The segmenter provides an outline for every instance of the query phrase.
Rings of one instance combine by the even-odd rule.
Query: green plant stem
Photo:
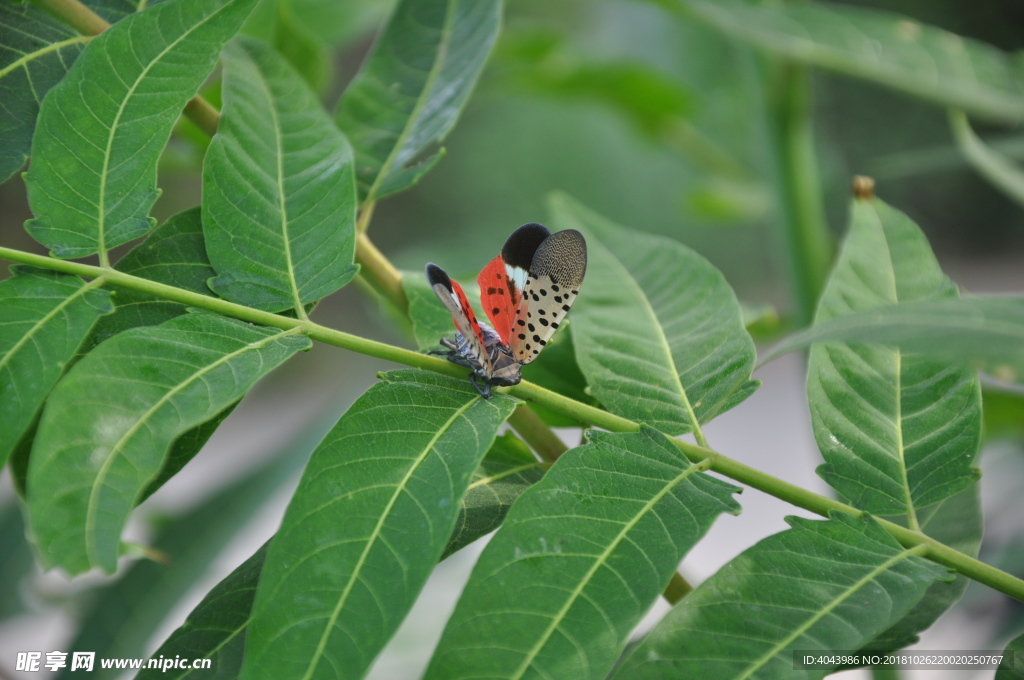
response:
[[[389,361],[460,378],[465,377],[465,369],[444,360],[321,326],[313,322],[282,316],[130,275],[116,270],[0,247],[0,258],[91,279],[105,277],[108,283],[195,307],[220,313],[254,323],[282,329],[298,329],[314,340]],[[691,462],[705,464],[708,469],[822,516],[837,512],[859,517],[865,513],[853,507],[778,479],[707,448],[676,439],[669,439]],[[1024,581],[957,551],[919,532],[876,518],[882,527],[907,548],[922,546],[927,557],[960,573],[1024,602]],[[574,400],[529,382],[523,382],[514,387],[500,389],[518,398],[539,404],[582,422],[616,432],[639,431],[640,424]]]
[[[86,6],[77,0],[32,0],[35,4],[74,29],[84,35],[98,35],[108,28],[110,24]]]
[[[197,95],[189,101],[183,111],[183,115],[190,120],[202,131],[208,136],[213,137],[217,130],[220,116],[219,111],[203,98]]]
[[[673,605],[677,604],[694,590],[693,586],[681,575],[674,571],[668,585],[663,592],[663,596],[669,603]]]
[[[532,409],[525,405],[519,405],[507,422],[537,453],[545,462],[554,462],[567,450],[567,446],[554,433]]]
[[[774,158],[777,193],[781,222],[781,233],[792,295],[800,325],[808,325],[813,318],[819,296],[827,278],[832,252],[831,238],[828,234],[814,149],[809,73],[806,68],[795,64],[770,62],[765,58],[766,88],[765,102],[769,136]]]
[[[950,125],[957,144],[961,151],[975,171],[991,184],[1020,205],[1024,206],[1024,172],[1009,160],[989,148],[974,132],[964,111],[950,110],[949,115]]]
[[[80,33],[91,36],[98,35],[110,27],[109,23],[78,0],[32,0],[35,4]],[[216,132],[219,115],[216,109],[201,97],[197,95],[188,102],[183,113],[203,131],[211,136]]]
[[[408,314],[408,301],[401,283],[401,275],[390,262],[372,242],[366,234],[365,226],[357,233],[356,254],[356,260],[360,267],[360,273],[367,282],[404,314]]]

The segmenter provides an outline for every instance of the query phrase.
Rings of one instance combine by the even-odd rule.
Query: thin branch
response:
[[[86,6],[77,0],[32,0],[35,4],[83,35],[97,35],[110,27],[109,23]]]
[[[519,405],[507,422],[546,462],[554,462],[567,450],[566,446],[551,429],[532,409],[525,405]]]
[[[402,276],[391,263],[372,242],[363,230],[357,234],[356,260],[360,267],[360,273],[369,284],[404,314],[408,314],[408,300],[402,287]]]
[[[460,378],[464,377],[464,369],[444,360],[321,326],[313,322],[282,316],[119,272],[81,263],[0,247],[0,258],[88,278],[106,277],[109,283],[191,306],[206,309],[254,323],[282,329],[298,329],[314,340],[389,361]],[[669,439],[692,463],[704,463],[713,471],[797,506],[826,517],[835,511],[860,518],[864,513],[856,508],[781,480],[709,449],[677,439]],[[921,546],[926,557],[973,579],[1024,602],[1024,581],[947,546],[924,534],[878,518],[874,518],[884,529],[906,548]],[[637,423],[559,394],[535,384],[524,381],[517,386],[497,389],[529,402],[537,403],[582,422],[616,432],[634,432],[641,428]]]

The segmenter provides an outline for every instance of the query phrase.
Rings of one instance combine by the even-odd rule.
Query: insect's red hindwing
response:
[[[480,289],[481,303],[494,329],[498,334],[503,344],[508,346],[511,329],[517,304],[521,295],[514,282],[509,278],[508,271],[502,256],[498,254],[482,271],[476,279]]]

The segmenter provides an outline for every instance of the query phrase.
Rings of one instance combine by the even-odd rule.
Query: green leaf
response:
[[[0,282],[0,424],[0,467],[4,464],[23,436],[31,429],[43,403],[63,372],[64,366],[73,356],[99,318],[113,310],[107,291],[98,289],[99,281],[87,284],[77,277],[26,267],[13,267],[15,276]]]
[[[173,477],[189,462],[195,457],[221,424],[234,410],[240,399],[229,405],[211,419],[185,432],[176,438],[162,465],[158,474],[150,481],[137,500],[136,504],[141,503],[158,490]]]
[[[794,651],[855,650],[892,625],[916,604],[933,582],[947,577],[945,569],[919,556],[920,549],[904,549],[871,519],[837,515],[824,522],[788,517],[791,529],[762,540],[726,565],[679,603],[647,636],[613,676],[617,680],[686,678],[822,678],[834,669],[826,666],[800,671],[794,669]]]
[[[204,680],[233,680],[239,677],[243,656],[245,635],[258,582],[269,544],[269,540],[258,550],[208,593],[190,614],[186,620],[151,657],[173,658],[177,656],[194,659],[211,658],[211,668],[195,674],[192,669],[173,669],[168,672],[152,669],[141,671],[135,680],[159,678],[178,680],[190,677],[200,677]]]
[[[596,398],[612,412],[675,435],[693,430],[752,394],[760,383],[749,380],[755,359],[754,343],[744,328],[740,305],[721,273],[700,255],[669,239],[628,230],[610,222],[561,194],[551,200],[552,219],[559,229],[574,228],[586,234],[588,245],[588,271],[582,294],[570,315],[578,363]]]
[[[517,402],[500,394],[484,401],[468,382],[421,371],[405,370],[384,374],[384,380],[358,399],[314,453],[269,550],[260,581],[247,638],[242,678],[301,678],[360,678],[403,619],[448,542],[464,495],[477,466]]]
[[[206,255],[200,207],[181,212],[170,218],[156,229],[142,242],[117,262],[115,269],[125,273],[206,295],[213,296],[206,283],[215,273]],[[130,328],[157,325],[187,312],[186,306],[126,288],[117,290],[114,297],[117,304],[115,313],[100,320],[83,346],[84,353],[110,337]],[[220,424],[234,409],[236,402],[212,419],[183,434],[175,441],[159,474],[149,485],[140,498],[140,502],[156,491],[196,455]]]
[[[499,73],[512,86],[532,94],[589,101],[607,106],[619,113],[643,133],[659,138],[681,122],[691,118],[693,110],[693,95],[677,80],[640,61],[597,61],[572,46],[564,34],[532,27],[527,29],[507,30],[495,54],[495,59],[501,66]]]
[[[277,4],[277,16],[272,33],[272,45],[302,76],[308,85],[315,91],[321,90],[327,79],[329,68],[329,53],[326,43],[308,27],[295,15],[293,2],[279,2]]]
[[[153,225],[148,213],[159,193],[156,187],[156,163],[185,104],[213,69],[224,42],[236,32],[256,0],[170,0],[121,20],[92,41],[59,84],[53,87],[42,104],[32,146],[33,162],[25,177],[31,208],[36,217],[25,224],[30,234],[61,258],[73,258],[98,253],[147,233]]]
[[[942,543],[972,557],[977,557],[983,534],[983,520],[981,508],[979,483],[975,483],[941,502],[922,509],[918,514],[921,531]],[[929,587],[923,599],[892,627],[870,642],[863,650],[885,653],[897,650],[918,642],[918,632],[926,630],[944,613],[960,599],[967,587],[969,578],[958,574],[952,582],[937,581]],[[887,519],[906,525],[906,516],[894,516]]]
[[[916,509],[941,501],[973,483],[980,474],[972,465],[981,443],[981,397],[976,373],[971,369],[928,356],[862,343],[827,343],[811,347],[807,387],[815,438],[826,462],[817,473],[855,507],[877,514],[905,514],[914,528]],[[956,299],[956,286],[942,273],[923,234],[906,216],[878,200],[854,200],[850,231],[819,303],[815,323],[904,301]]]
[[[82,616],[78,636],[69,646],[74,649],[95,651],[97,657],[116,658],[148,656],[150,639],[198,581],[202,579],[237,533],[283,484],[293,479],[305,458],[300,451],[288,450],[285,454],[238,478],[226,488],[218,489],[196,507],[174,519],[160,531],[153,545],[154,551],[166,557],[166,564],[149,559],[140,559],[131,564],[122,578],[93,594],[93,604]],[[103,679],[122,677],[124,669],[102,669],[97,663],[92,678]],[[167,671],[153,670],[140,672],[140,677],[153,672],[165,679],[175,673],[182,677],[192,669]],[[233,614],[229,600],[220,603],[219,611],[224,617]],[[209,669],[196,674],[205,679],[211,677]],[[65,669],[66,678],[76,678],[75,674]],[[198,653],[187,655],[197,659],[203,655]],[[160,653],[153,653],[149,658],[157,658]]]
[[[203,313],[178,317],[159,326],[131,329],[109,340],[81,360],[58,385],[45,408],[29,461],[28,490],[30,524],[36,539],[40,561],[45,567],[60,566],[73,575],[98,566],[111,573],[116,566],[121,530],[140,495],[160,472],[174,440],[185,432],[213,418],[244,395],[256,381],[297,351],[310,347],[310,340],[291,331],[277,331]]]
[[[1000,664],[995,676],[995,680],[1024,680],[1024,633],[1013,639],[1005,648],[1004,659]]]
[[[41,101],[49,89],[65,75],[69,66],[81,52],[88,38],[81,36],[30,2],[0,2],[0,99],[5,103],[0,109],[0,182],[4,182],[23,166],[29,154],[32,136]]]
[[[902,303],[850,314],[824,322],[792,336],[771,351],[764,361],[768,361],[786,353],[812,344],[837,340],[895,346],[906,352],[918,352],[968,362],[973,366],[1007,382],[1024,382],[1024,298],[993,296]]]
[[[218,273],[209,286],[224,298],[268,311],[293,310],[316,301],[339,289],[354,277],[355,225],[356,199],[351,148],[298,74],[276,52],[253,38],[243,37],[229,45],[225,52],[225,108],[219,129],[205,157],[203,179],[203,223],[210,260]]]
[[[565,453],[543,479],[521,497],[482,554],[439,643],[424,680],[472,678],[604,678],[627,643],[629,635],[664,588],[680,562],[722,512],[737,514],[740,508],[731,495],[740,489],[700,473],[661,433],[647,428],[634,434],[591,433],[591,443]]]
[[[461,506],[454,530],[441,556],[442,560],[485,535],[500,527],[511,506],[521,494],[541,479],[549,465],[538,460],[524,443],[511,432],[497,437],[473,476]]]
[[[758,4],[737,0],[658,0],[662,4],[675,9],[685,16],[709,25],[726,35],[791,60],[881,84],[945,107],[958,108],[979,116],[1015,124],[1024,112],[1024,66],[1019,59],[982,42],[962,37],[899,15],[878,10],[823,3]]]
[[[215,274],[206,255],[200,212],[200,208],[196,207],[174,215],[157,228],[143,241],[118,261],[114,268],[121,272],[194,292],[213,296],[205,282]],[[187,312],[187,306],[131,289],[116,287],[113,298],[117,306],[113,314],[103,317],[96,325],[79,353],[84,354],[102,342],[129,328],[157,325]]]
[[[242,664],[246,631],[257,586],[269,545],[269,541],[258,550],[208,593],[190,614],[186,620],[151,657],[211,659],[211,668],[194,674],[192,669],[173,669],[166,673],[162,670],[150,669],[141,671],[135,680],[148,680],[159,678],[178,680],[192,676],[206,680],[233,680],[239,677]]]
[[[964,112],[955,111],[950,113],[951,124],[955,138],[963,154],[975,170],[979,174],[1007,196],[1024,207],[1024,170],[1017,167],[1014,163],[986,145],[973,131]]]
[[[499,0],[399,0],[388,22],[370,54],[339,103],[336,123],[349,136],[356,153],[359,196],[367,201],[373,201],[411,186],[440,159],[441,153],[436,148],[451,129],[467,100],[499,33],[503,3]]]

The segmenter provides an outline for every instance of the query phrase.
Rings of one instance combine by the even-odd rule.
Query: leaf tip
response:
[[[859,200],[869,200],[874,198],[874,194],[875,182],[873,178],[861,175],[858,175],[853,178],[852,187],[854,197]]]

